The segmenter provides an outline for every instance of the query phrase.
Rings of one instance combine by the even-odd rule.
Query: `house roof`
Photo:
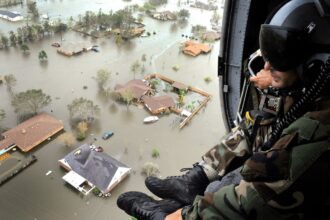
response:
[[[1,134],[6,138],[0,142],[0,149],[4,149],[10,144],[16,144],[22,151],[26,152],[30,150],[38,145],[42,142],[58,132],[64,128],[63,123],[52,116],[46,113],[41,113],[25,121],[13,128]]]
[[[202,37],[203,39],[212,41],[219,40],[221,36],[218,32],[210,31],[206,31],[208,32],[204,33]]]
[[[128,82],[124,85],[118,84],[115,86],[115,92],[117,92],[121,94],[125,93],[123,92],[131,91],[134,98],[139,99],[149,91],[152,89],[141,80],[135,79]]]
[[[188,86],[182,83],[178,82],[174,82],[172,85],[173,88],[181,89],[186,90],[188,89]]]
[[[188,40],[190,41],[186,41],[184,44],[183,52],[187,54],[192,56],[196,56],[200,54],[201,52],[206,53],[208,53],[211,49],[210,47],[204,44],[199,43],[195,42]]]
[[[108,192],[112,184],[118,183],[122,173],[118,174],[118,172],[122,172],[119,170],[123,168],[128,172],[130,168],[125,165],[114,158],[104,153],[91,150],[90,145],[84,144],[67,155],[64,159],[69,165],[72,170],[93,184],[100,189],[103,193]]]
[[[6,16],[10,18],[14,18],[20,16],[22,16],[18,13],[12,12],[10,11],[0,10],[0,15],[2,15]]]
[[[175,103],[172,97],[168,96],[164,96],[152,97],[144,96],[143,99],[143,101],[147,108],[152,112],[156,111],[163,108],[175,107]]]

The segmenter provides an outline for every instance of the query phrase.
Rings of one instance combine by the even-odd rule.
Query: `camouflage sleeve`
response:
[[[202,158],[205,163],[203,166],[207,169],[211,169],[216,171],[219,176],[223,176],[230,171],[242,165],[247,158],[250,154],[251,150],[248,144],[242,127],[238,127],[233,130],[221,140],[220,144],[217,145],[208,151]]]
[[[220,189],[220,190],[214,193],[208,193],[203,196],[197,196],[192,207],[188,209],[183,209],[183,219],[186,220],[212,219],[223,220],[229,220],[236,219],[234,220],[255,219],[255,211],[247,212],[242,205],[239,200],[236,193],[236,189],[234,185],[230,185]]]
[[[210,220],[214,219],[221,220],[244,220],[248,219],[261,220],[267,219],[268,220],[278,220],[287,219],[292,216],[288,213],[281,213],[277,210],[267,205],[258,193],[252,184],[243,180],[238,186],[233,185],[229,185],[222,188],[214,193],[210,193],[196,197],[193,205],[189,208],[183,209],[182,214],[183,220],[194,220],[205,219]]]

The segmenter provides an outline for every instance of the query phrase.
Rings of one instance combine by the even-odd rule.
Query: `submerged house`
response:
[[[23,20],[23,16],[19,13],[17,12],[13,12],[4,10],[0,10],[0,18],[1,18],[11,21],[19,21]]]
[[[29,151],[60,131],[64,128],[63,122],[46,113],[41,113],[25,121],[13,128],[1,134],[4,138],[0,143],[0,155],[8,151],[12,148],[16,146],[23,152],[27,152]]]
[[[114,91],[120,95],[122,97],[126,93],[130,93],[135,101],[139,102],[143,96],[152,94],[153,90],[142,80],[138,79],[133,79],[135,80],[131,80],[124,85],[118,84],[115,87]]]
[[[70,43],[68,44],[62,45],[61,47],[57,49],[57,52],[63,55],[68,56],[78,55],[84,53],[82,52],[87,52],[91,46],[84,43]]]
[[[168,11],[164,11],[162,12],[149,12],[149,15],[153,18],[157,19],[158,20],[166,21],[171,20],[176,20],[177,18],[176,14],[172,12]]]
[[[94,150],[93,146],[88,144],[84,144],[79,147],[60,160],[59,161],[60,166],[64,168],[68,173],[62,177],[65,181],[85,195],[87,195],[92,189],[96,187],[104,194],[109,192],[129,174],[131,168],[128,167],[114,158],[102,152],[98,152]]]
[[[144,96],[142,99],[147,109],[153,114],[159,114],[170,110],[175,107],[175,103],[172,97],[168,96],[164,95],[166,96],[162,96],[154,97]]]
[[[196,56],[202,53],[208,53],[212,50],[211,49],[208,45],[200,43],[199,43],[192,41],[189,40],[189,41],[184,42],[183,53],[188,54],[186,55]]]

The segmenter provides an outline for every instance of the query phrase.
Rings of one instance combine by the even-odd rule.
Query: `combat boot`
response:
[[[171,176],[164,179],[160,179],[156,177],[150,177],[146,178],[145,183],[146,187],[153,193],[159,197],[165,199],[173,199],[183,204],[181,205],[187,205],[191,204],[194,200],[196,195],[203,195],[206,188],[210,181],[207,177],[203,169],[200,165],[194,165],[194,167],[190,168],[188,172],[180,176]]]
[[[131,191],[132,192],[127,192],[120,195],[117,200],[117,206],[126,212],[128,215],[133,216],[140,220],[164,220],[167,215],[177,210],[183,206],[176,201],[172,200],[155,200],[151,197],[141,192]]]

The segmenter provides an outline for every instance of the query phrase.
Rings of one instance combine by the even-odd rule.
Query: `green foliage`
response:
[[[151,11],[156,9],[156,7],[148,2],[146,2],[145,4],[144,2],[143,8],[142,6],[141,11]]]
[[[70,118],[75,121],[76,119],[78,122],[83,121],[90,123],[94,121],[95,117],[100,111],[100,110],[99,106],[95,105],[94,105],[93,101],[89,100],[85,98],[80,97],[73,100],[72,103],[67,106],[70,113]]]
[[[0,123],[5,117],[5,111],[2,109],[0,109]]]
[[[136,60],[131,66],[131,68],[130,68],[133,74],[134,74],[134,77],[135,79],[135,75],[141,67],[141,65],[139,61],[140,60]]]
[[[108,81],[109,81],[111,76],[111,72],[109,70],[105,69],[99,69],[97,72],[97,74],[95,79],[98,85],[100,91],[102,92],[107,91],[107,89],[106,85]]]
[[[92,193],[95,195],[99,195],[101,193],[100,188],[99,190],[96,186],[94,189],[93,187]]]
[[[208,76],[204,78],[204,80],[206,83],[210,83],[212,80],[212,78]]]
[[[27,1],[27,4],[28,12],[32,14],[34,18],[35,17],[38,17],[39,15],[39,13],[36,5],[36,1]]]
[[[188,104],[187,109],[191,111],[191,112],[194,111],[195,107],[195,101],[192,101],[192,102]]]
[[[157,87],[160,83],[160,79],[156,78],[152,78],[154,79],[151,79],[149,83],[150,83],[151,88],[156,89]]]
[[[64,23],[60,21],[62,20],[58,20],[54,27],[54,32],[56,33],[60,33],[65,32],[68,28],[68,26]]]
[[[189,11],[185,9],[181,9],[178,13],[178,17],[181,19],[185,19],[189,18],[190,14],[190,12]]]
[[[7,47],[9,46],[9,41],[8,37],[4,36],[6,35],[1,35],[1,40],[0,38],[2,46],[6,48]]]
[[[9,75],[5,75],[4,78],[5,83],[8,91],[11,93],[12,93],[12,88],[15,86],[17,81],[14,75],[12,74],[7,74]]]
[[[175,71],[178,71],[180,68],[181,67],[177,64],[178,65],[175,65],[171,68]]]
[[[78,132],[77,135],[76,139],[79,141],[82,141],[86,139],[86,133],[80,132]]]
[[[146,62],[147,58],[146,59],[146,54],[142,54],[141,59],[142,62]]]
[[[43,92],[41,89],[32,89],[24,92],[20,92],[20,93],[14,95],[11,103],[14,108],[15,112],[22,116],[24,115],[28,115],[32,114],[33,115],[37,114],[40,109],[50,104],[51,102],[51,97]]]
[[[158,149],[155,148],[153,149],[152,150],[151,156],[154,158],[158,158],[160,155],[160,154],[158,150]]]
[[[167,0],[149,0],[149,2],[151,5],[158,6],[164,4],[168,3],[167,2]]]
[[[192,30],[191,32],[197,35],[201,34],[206,32],[207,28],[206,26],[198,25],[194,25],[196,26],[192,26]]]
[[[43,61],[48,59],[47,53],[43,50],[41,52],[40,50],[38,57],[40,61]]]
[[[129,89],[125,90],[122,94],[121,92],[121,98],[125,103],[126,101],[127,106],[127,110],[129,105],[130,105],[134,98],[133,96],[133,92]]]
[[[17,39],[16,34],[12,31],[10,31],[9,34],[9,39],[12,46],[16,46],[16,43]]]

